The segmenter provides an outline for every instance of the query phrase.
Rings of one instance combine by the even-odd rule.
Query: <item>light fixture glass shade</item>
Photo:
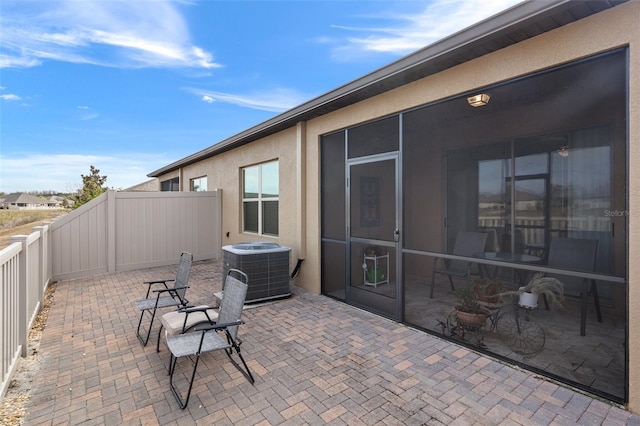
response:
[[[484,93],[480,94],[478,94],[467,98],[469,105],[474,106],[472,107],[477,107],[486,105],[489,101],[491,95]]]

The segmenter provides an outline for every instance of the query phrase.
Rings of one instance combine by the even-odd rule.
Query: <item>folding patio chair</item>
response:
[[[155,317],[157,309],[169,307],[175,307],[179,308],[188,306],[188,301],[185,297],[186,291],[188,284],[193,257],[191,253],[183,252],[181,255],[175,279],[145,281],[144,283],[148,286],[145,298],[134,301],[136,308],[141,311],[139,322],[137,328],[136,335],[144,347],[148,342]],[[150,320],[147,330],[141,332],[144,317],[150,315]],[[162,285],[162,288],[152,289],[156,285]],[[168,286],[173,281],[173,287]]]
[[[216,322],[218,318],[218,312],[219,306],[215,305],[201,305],[199,306],[182,308],[162,315],[160,328],[157,341],[156,351],[159,352],[160,343],[162,331],[165,330],[165,337],[184,333],[191,330],[195,327],[202,324],[212,324]],[[241,270],[230,268],[226,276],[235,276],[245,283],[248,283],[248,276]],[[222,288],[224,289],[225,278]]]
[[[170,386],[182,410],[187,406],[201,355],[208,352],[219,350],[224,350],[231,362],[247,379],[250,383],[254,384],[254,379],[240,351],[241,342],[237,337],[239,325],[244,324],[241,318],[242,311],[246,296],[248,285],[229,275],[224,287],[217,323],[197,326],[192,332],[167,337],[167,345],[171,354],[169,364]],[[186,397],[182,396],[174,382],[174,376],[177,366],[177,360],[182,357],[188,357],[192,364],[193,370],[190,376]],[[234,348],[245,370],[232,358]]]
[[[438,258],[434,258],[431,283],[430,298],[433,298],[436,274],[440,274],[447,275],[452,290],[455,290],[452,277],[463,279],[470,283],[472,279],[472,262],[457,260],[444,259],[442,268],[437,267]],[[458,232],[455,243],[452,255],[471,257],[476,253],[484,252],[488,234],[480,232]]]
[[[599,241],[595,239],[565,238],[553,238],[550,243],[547,266],[583,272],[594,272],[595,268]],[[577,292],[581,298],[581,316],[580,335],[585,337],[586,331],[586,323],[588,295],[592,294],[598,322],[603,322],[602,318],[596,280],[583,278],[568,275],[554,274],[546,274],[547,276],[554,277],[561,281],[564,285],[565,293]]]

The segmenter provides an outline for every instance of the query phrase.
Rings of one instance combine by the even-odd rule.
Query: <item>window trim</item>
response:
[[[278,159],[240,168],[241,184],[241,204],[240,208],[241,220],[241,232],[254,235],[272,237],[279,237],[279,196],[280,192],[279,165],[279,160]],[[278,196],[264,196],[262,191],[263,185],[263,178],[262,167],[268,165],[275,164],[278,166]],[[263,207],[265,202],[274,202],[278,202],[278,212],[277,214],[278,230],[277,234],[265,233],[263,228],[264,220],[264,211]],[[258,185],[256,197],[245,197],[245,171],[250,170],[256,168],[258,171]],[[248,229],[245,220],[245,205],[248,203],[257,203],[257,232]]]
[[[207,175],[197,177],[189,179],[189,191],[196,192],[204,192],[208,190],[208,182]],[[197,181],[202,181],[204,178],[205,185],[205,189],[194,190],[194,182]]]

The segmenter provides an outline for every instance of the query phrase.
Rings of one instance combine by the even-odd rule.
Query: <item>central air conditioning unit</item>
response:
[[[223,276],[226,277],[229,269],[237,269],[243,271],[248,277],[248,287],[246,299],[247,303],[287,297],[291,295],[289,272],[289,259],[291,248],[282,246],[276,243],[266,242],[247,242],[223,246]]]

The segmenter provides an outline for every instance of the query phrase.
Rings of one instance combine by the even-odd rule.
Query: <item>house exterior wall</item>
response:
[[[159,186],[160,186],[162,182],[170,179],[179,178],[180,186],[180,191],[187,191],[189,190],[188,183],[187,185],[183,187],[183,183],[181,173],[182,170],[179,170],[168,173],[158,178]],[[157,190],[161,190],[160,188]]]
[[[640,258],[640,28],[637,24],[640,18],[640,2],[631,1],[552,31],[489,54],[429,77],[306,122],[301,136],[293,128],[181,169],[181,186],[184,191],[190,178],[207,175],[210,188],[223,189],[223,244],[254,240],[255,236],[241,233],[240,168],[272,159],[280,159],[280,236],[276,240],[281,244],[292,247],[292,260],[303,252],[305,260],[295,284],[317,293],[321,292],[320,283],[320,136],[343,128],[511,79],[628,45],[629,70],[628,175],[628,238],[629,278],[628,293],[629,409],[640,413],[640,277],[640,264],[631,260]],[[300,173],[306,178],[304,182],[305,206],[296,203],[300,183],[298,177]],[[304,221],[302,232],[295,233],[302,216]],[[159,178],[163,180],[176,174],[172,172]],[[305,161],[295,160],[301,154]],[[305,167],[301,173],[295,167]]]
[[[293,263],[300,255],[300,247],[296,240],[297,206],[296,190],[298,183],[296,161],[296,128],[292,128],[258,141],[183,168],[181,175],[181,187],[183,191],[188,190],[190,179],[206,176],[209,190],[222,189],[222,237],[223,245],[260,240],[275,241],[284,246],[292,247],[291,258]],[[280,188],[279,205],[279,238],[242,233],[242,192],[241,168],[266,162],[278,159]],[[164,176],[159,180],[165,180]]]
[[[57,209],[61,207],[56,206],[51,206],[44,204],[11,204],[6,207],[5,208],[9,210],[36,210],[53,209]]]
[[[154,178],[145,182],[135,185],[124,190],[128,192],[141,191],[160,191],[160,182],[159,180]]]

